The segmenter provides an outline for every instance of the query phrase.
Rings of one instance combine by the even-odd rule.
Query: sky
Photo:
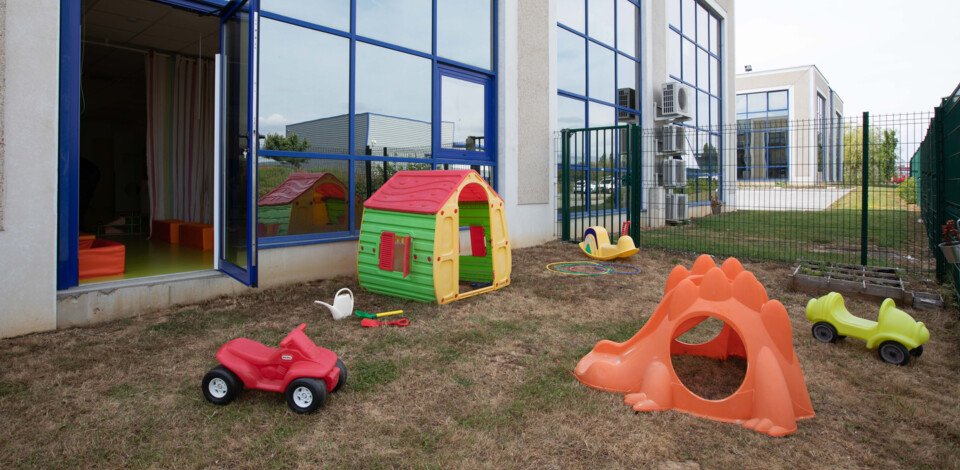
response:
[[[735,0],[736,34],[736,71],[742,73],[746,64],[758,71],[815,63],[844,102],[844,115],[853,116],[869,110],[872,114],[930,111],[960,83],[960,62],[957,49],[960,45],[960,0],[810,0],[794,1],[772,0]]]

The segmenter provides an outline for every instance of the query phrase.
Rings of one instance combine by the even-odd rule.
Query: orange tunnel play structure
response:
[[[676,410],[715,420],[734,423],[773,436],[783,436],[796,432],[798,419],[813,417],[814,413],[798,358],[793,349],[791,325],[784,306],[777,300],[769,300],[762,284],[734,258],[728,258],[719,268],[708,255],[701,255],[690,270],[677,265],[668,278],[663,298],[646,324],[630,339],[622,343],[601,340],[577,365],[574,373],[578,380],[592,388],[625,394],[625,403],[637,411]],[[748,365],[742,385],[731,396],[720,400],[709,400],[699,397],[684,386],[673,369],[671,356],[686,354],[722,360],[734,355],[746,359]],[[677,338],[711,316],[726,324],[715,338],[703,344],[693,345],[680,342]]]

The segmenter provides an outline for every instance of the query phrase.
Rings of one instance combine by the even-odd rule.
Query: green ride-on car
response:
[[[885,362],[897,365],[907,365],[910,361],[911,356],[918,357],[923,353],[923,344],[929,340],[930,334],[922,322],[915,321],[909,314],[897,308],[893,299],[887,298],[881,304],[877,321],[870,321],[853,315],[846,309],[842,295],[834,291],[822,297],[809,300],[806,310],[806,318],[813,323],[812,332],[815,339],[825,343],[832,343],[849,336],[865,340],[867,349],[878,349],[879,356]]]

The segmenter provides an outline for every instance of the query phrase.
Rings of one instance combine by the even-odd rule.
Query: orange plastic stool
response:
[[[720,268],[708,255],[701,255],[690,270],[677,265],[668,278],[663,298],[646,324],[630,339],[622,343],[601,340],[577,365],[574,374],[579,381],[592,388],[625,394],[625,403],[638,412],[673,409],[713,420],[736,423],[746,428],[773,436],[783,436],[796,432],[798,419],[814,417],[814,413],[800,365],[793,348],[791,325],[784,306],[777,300],[768,300],[766,291],[759,281],[734,258],[728,258]],[[743,383],[731,396],[720,400],[703,399],[686,388],[676,375],[671,362],[671,354],[701,356],[721,360],[734,356],[746,358],[748,364]],[[693,345],[680,342],[676,338],[711,316],[726,323],[716,338],[703,344]]]
[[[171,219],[169,220],[152,220],[152,235],[154,239],[172,244],[179,244],[179,228],[183,221],[175,219]]]
[[[181,245],[204,251],[212,251],[213,247],[213,226],[209,224],[193,223],[179,223],[179,241]]]

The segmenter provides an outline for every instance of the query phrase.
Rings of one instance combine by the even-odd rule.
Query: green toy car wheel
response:
[[[828,343],[835,343],[839,338],[837,331],[829,322],[818,322],[813,325],[811,330],[814,338],[821,342]]]
[[[910,350],[910,354],[915,357],[920,357],[922,354],[924,350],[922,345],[921,345],[916,348]]]
[[[888,363],[901,366],[907,365],[910,361],[910,354],[906,347],[901,344],[894,341],[886,341],[879,346],[878,353],[882,360]]]

